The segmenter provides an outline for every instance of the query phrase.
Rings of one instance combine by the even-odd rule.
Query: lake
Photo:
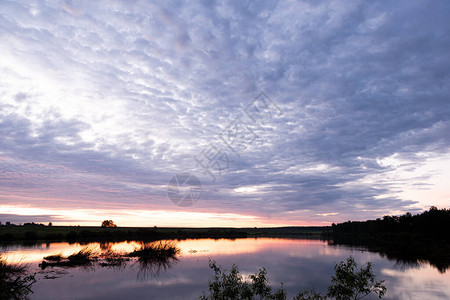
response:
[[[132,251],[137,246],[136,242],[74,244],[64,243],[44,243],[31,246],[18,245],[2,246],[1,251],[8,262],[21,262],[29,264],[31,270],[37,272],[36,276],[37,282],[33,285],[31,299],[197,299],[208,288],[208,281],[213,273],[208,266],[209,259],[214,260],[224,268],[229,270],[233,263],[238,264],[241,274],[248,275],[257,272],[259,268],[266,267],[271,286],[276,289],[283,283],[290,299],[300,290],[313,289],[317,291],[325,292],[334,273],[334,265],[350,256],[354,257],[359,266],[369,261],[373,263],[373,268],[378,280],[386,279],[387,295],[382,299],[450,299],[450,272],[440,272],[426,261],[413,265],[406,265],[361,248],[330,245],[325,241],[310,239],[246,238],[234,240],[222,239],[217,240],[209,239],[185,240],[177,241],[177,245],[181,250],[177,260],[170,264],[157,267],[143,268],[138,261],[133,260],[120,267],[80,267],[74,268],[48,267],[43,270],[38,266],[44,256],[59,254],[68,255],[87,246],[103,251],[111,250],[120,251]],[[379,299],[376,297],[367,297],[364,299]]]

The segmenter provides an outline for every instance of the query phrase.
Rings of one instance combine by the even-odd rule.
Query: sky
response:
[[[61,225],[100,225],[102,220],[111,219],[119,226],[242,226],[329,225],[333,222],[373,219],[390,214],[419,213],[431,206],[450,207],[450,23],[447,19],[450,8],[448,1],[185,1],[1,1],[0,6],[0,221],[20,223],[33,221]]]

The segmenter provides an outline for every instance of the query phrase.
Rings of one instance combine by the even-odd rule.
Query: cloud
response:
[[[409,169],[417,169],[433,160],[443,160],[449,153],[449,52],[448,24],[445,13],[450,8],[446,1],[411,3],[404,1],[390,3],[354,1],[344,3],[336,1],[264,2],[246,4],[236,1],[221,3],[204,1],[196,3],[168,1],[163,4],[116,2],[4,2],[0,4],[0,33],[3,42],[0,46],[0,183],[3,203],[52,207],[102,208],[111,205],[128,205],[134,209],[176,209],[166,197],[166,185],[175,173],[192,172],[201,179],[204,191],[202,198],[190,211],[242,213],[292,223],[309,221],[318,224],[355,217],[370,218],[385,214],[416,210],[433,204],[406,194],[400,183],[412,179],[404,174],[394,180],[390,175],[393,167],[379,162],[393,156],[408,163]],[[273,117],[264,129],[256,126],[243,111],[263,90],[283,112],[281,116]],[[258,136],[238,157],[219,137],[238,117]],[[227,168],[216,174],[216,182],[194,160],[212,145],[228,155]],[[415,184],[426,184],[440,171],[415,176]]]
[[[47,223],[51,220],[54,220],[55,216],[49,215],[24,215],[4,214],[0,214],[0,220],[4,222],[1,223],[5,224],[6,222],[10,222],[13,224],[26,223],[31,221],[29,220],[33,220],[33,222],[40,222]]]

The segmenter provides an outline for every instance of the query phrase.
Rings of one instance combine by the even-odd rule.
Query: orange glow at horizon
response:
[[[229,213],[207,212],[176,211],[164,210],[148,210],[132,209],[128,210],[110,209],[101,210],[85,209],[68,209],[68,210],[49,208],[40,208],[28,206],[14,205],[0,205],[0,211],[4,214],[10,214],[24,216],[33,216],[48,215],[55,216],[47,221],[54,225],[67,226],[73,225],[94,226],[99,226],[102,221],[106,219],[112,219],[118,226],[127,227],[151,227],[155,226],[164,227],[270,227],[293,226],[313,226],[318,224],[311,224],[304,222],[287,223],[286,221],[269,219],[259,216],[245,214]]]

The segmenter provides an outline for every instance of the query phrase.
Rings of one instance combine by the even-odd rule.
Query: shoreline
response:
[[[320,238],[325,231],[329,230],[329,227],[285,227],[263,228],[244,228],[222,227],[198,228],[174,227],[112,227],[106,228],[90,226],[53,226],[31,225],[10,225],[10,226],[0,226],[0,242],[33,241],[84,241],[101,240],[108,241],[141,240],[176,239],[199,238],[231,238],[266,237],[315,237]]]

